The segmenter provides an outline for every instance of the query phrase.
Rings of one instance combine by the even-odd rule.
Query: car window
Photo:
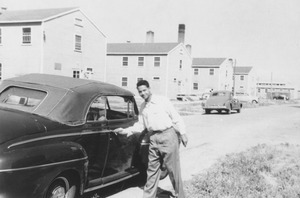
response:
[[[26,88],[18,87],[9,87],[3,91],[0,95],[0,103],[7,105],[13,108],[21,108],[30,110],[39,105],[42,100],[46,97],[47,93],[39,90],[30,89]]]
[[[212,96],[225,96],[226,95],[225,92],[216,92],[212,93]]]
[[[96,98],[91,105],[89,111],[87,115],[87,121],[103,121],[108,120],[123,119],[130,118],[134,116],[134,104],[131,98],[127,97],[115,96],[101,96],[97,98]]]

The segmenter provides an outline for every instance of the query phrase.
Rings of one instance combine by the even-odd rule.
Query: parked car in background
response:
[[[219,113],[222,113],[220,112],[224,111],[228,114],[229,114],[234,110],[238,112],[236,113],[240,113],[242,108],[242,104],[241,103],[238,99],[234,98],[232,92],[228,91],[213,91],[210,95],[210,96],[207,100],[203,105],[203,109],[204,109],[206,114],[212,113],[210,112],[214,110],[215,110]]]
[[[257,96],[252,96],[246,93],[236,93],[234,97],[235,98],[239,100],[241,102],[256,104],[260,101],[259,100]]]
[[[275,95],[277,96],[273,96],[273,100],[289,100],[289,98],[285,95]]]
[[[101,82],[60,76],[41,74],[30,74],[10,79],[3,80],[0,86],[0,197],[11,198],[47,198],[62,197],[74,198],[86,192],[92,191],[130,178],[140,174],[145,174],[147,163],[147,155],[149,143],[148,138],[141,133],[129,137],[111,132],[116,128],[121,127],[125,128],[135,123],[138,118],[138,109],[132,93],[117,86]]]

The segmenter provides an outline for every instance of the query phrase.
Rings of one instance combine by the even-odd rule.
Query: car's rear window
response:
[[[20,108],[24,110],[29,109],[27,110],[33,109],[38,105],[39,105],[42,100],[46,97],[47,93],[43,91],[19,87],[12,86],[7,88],[2,92],[0,94],[0,103],[6,105],[4,106],[9,106],[13,108]]]
[[[227,94],[224,92],[216,92],[211,94],[213,95],[211,96],[225,96]]]

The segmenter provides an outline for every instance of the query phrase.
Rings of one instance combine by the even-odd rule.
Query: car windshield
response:
[[[21,87],[17,87],[11,86],[13,87],[9,87],[3,91],[0,95],[0,102],[1,106],[9,107],[12,108],[17,109],[21,109],[25,111],[29,111],[29,112],[33,111],[36,106],[39,105],[42,100],[46,97],[47,93],[39,90],[35,90]]]

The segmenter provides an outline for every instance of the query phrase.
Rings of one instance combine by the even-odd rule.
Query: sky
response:
[[[0,7],[5,7],[9,10],[37,9],[67,7],[79,7],[99,28],[107,37],[109,43],[125,42],[129,41],[139,43],[146,42],[146,32],[150,30],[154,32],[154,42],[178,42],[178,24],[185,24],[185,44],[192,45],[192,57],[228,57],[236,59],[237,66],[252,66],[256,71],[260,81],[287,82],[300,89],[300,0],[294,0],[0,0]]]

